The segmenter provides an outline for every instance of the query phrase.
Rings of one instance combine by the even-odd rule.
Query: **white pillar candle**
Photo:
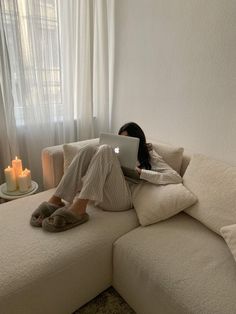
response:
[[[25,171],[24,169],[23,174],[25,174],[27,176],[28,186],[30,189],[31,185],[31,171],[29,169],[25,168]]]
[[[17,189],[16,178],[15,173],[12,167],[8,166],[8,168],[4,169],[6,183],[7,187],[7,191],[15,191]]]
[[[26,175],[22,173],[22,174],[18,176],[18,180],[19,190],[20,192],[24,192],[28,191],[28,180]]]
[[[13,161],[12,159],[12,166],[15,172],[16,178],[18,181],[18,176],[22,174],[22,163],[21,159],[18,159],[17,155]]]

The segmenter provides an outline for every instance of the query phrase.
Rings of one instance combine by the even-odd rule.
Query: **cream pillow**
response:
[[[92,145],[97,146],[98,144],[98,139],[93,139],[91,140],[87,140],[74,143],[70,144],[65,144],[63,145],[64,163],[64,171],[65,173],[68,168],[73,159],[82,147],[86,146],[87,145]]]
[[[179,173],[180,173],[181,166],[183,157],[183,153],[184,149],[181,147],[176,147],[171,145],[160,143],[152,143],[153,147],[153,148],[164,160],[170,167]]]
[[[232,224],[234,225],[225,226],[220,229],[220,232],[227,244],[236,262],[236,224]]]
[[[220,228],[224,226],[236,223],[236,168],[226,163],[209,158],[209,157],[197,154],[193,156],[189,164],[183,177],[183,183],[188,188],[198,197],[198,202],[190,208],[186,210],[186,213],[200,221],[210,229],[219,234],[220,234]]]
[[[159,221],[164,220],[176,214],[185,209],[193,204],[197,201],[197,197],[187,189],[181,184],[157,185],[151,184],[147,182],[141,182],[135,189],[132,195],[133,204],[137,214],[139,221],[142,226],[153,224]]]

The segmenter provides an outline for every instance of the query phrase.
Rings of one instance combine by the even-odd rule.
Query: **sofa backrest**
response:
[[[64,162],[63,145],[58,145],[43,149],[42,154],[42,159],[43,179],[44,189],[48,189],[56,187],[60,181],[64,171]],[[154,148],[163,158],[170,166],[179,172],[182,177],[188,165],[191,158],[191,154],[183,152],[183,148],[181,147],[168,144],[155,140],[148,140],[148,142],[152,143]],[[93,139],[77,142],[72,143],[70,144],[78,147],[82,147],[88,144],[97,144],[99,139]],[[181,157],[183,153],[183,158]]]

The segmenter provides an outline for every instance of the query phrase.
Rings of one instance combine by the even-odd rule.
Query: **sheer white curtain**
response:
[[[11,90],[11,84],[10,67],[8,53],[4,31],[3,26],[2,19],[0,19],[0,165],[7,165],[11,159],[11,156],[18,154],[19,150],[18,143],[16,139],[16,126],[14,112],[14,104],[12,95]],[[0,183],[4,182],[3,172],[1,170],[0,175]]]
[[[114,60],[114,0],[69,0],[67,1],[61,1],[59,6],[60,34],[61,41],[62,61],[63,74],[62,78],[63,82],[63,101],[70,106],[75,108],[77,132],[77,136],[81,139],[97,136],[101,130],[106,131],[110,130],[111,126],[111,115],[113,99],[113,82]],[[71,86],[73,86],[73,93],[71,93]]]
[[[16,130],[17,140],[13,150],[17,151],[17,143],[20,148],[19,152],[25,166],[30,167],[34,179],[41,182],[41,150],[45,147],[97,136],[99,132],[109,130],[112,104],[114,49],[114,0],[70,0],[66,1],[48,0],[2,0],[0,8],[9,59],[10,68],[7,68],[7,62],[2,62],[11,80],[11,96],[13,100],[14,108],[12,112],[10,97],[5,106],[5,116],[0,116],[2,126],[5,122],[4,133],[8,130]],[[14,113],[15,119],[9,119],[9,112]],[[7,87],[1,86],[3,90]]]

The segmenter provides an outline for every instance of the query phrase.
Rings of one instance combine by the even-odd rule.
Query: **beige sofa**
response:
[[[210,229],[211,227],[199,221],[202,217],[191,217],[194,213],[180,213],[169,219],[144,227],[140,225],[134,209],[122,212],[106,212],[91,205],[88,209],[90,216],[89,222],[71,230],[57,234],[50,234],[39,228],[32,228],[29,223],[29,217],[37,205],[52,194],[63,173],[63,149],[61,145],[44,149],[42,156],[45,191],[31,196],[6,203],[0,205],[0,219],[1,223],[0,240],[1,249],[0,270],[0,314],[69,314],[112,285],[138,314],[160,313],[231,314],[236,313],[236,266],[235,261],[223,237]],[[163,156],[173,167],[177,167],[183,176],[190,159],[186,154],[182,160],[182,150],[166,145],[158,144]],[[89,140],[74,145],[97,144],[97,140]],[[193,205],[198,212],[202,202],[201,194],[197,205]],[[191,183],[187,175],[185,180],[187,186]],[[229,225],[230,221],[226,220],[222,225]]]

